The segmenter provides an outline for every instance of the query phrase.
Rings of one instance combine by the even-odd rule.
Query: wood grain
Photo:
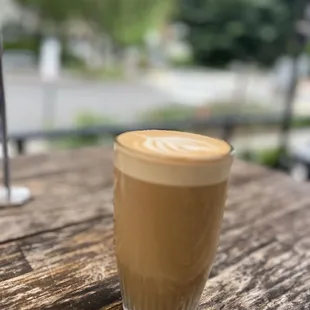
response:
[[[107,156],[102,148],[95,151],[91,149],[82,151],[77,155],[73,152],[66,152],[56,153],[54,161],[48,156],[38,156],[36,161],[32,157],[28,158],[31,163],[27,164],[27,158],[17,158],[12,165],[14,185],[19,185],[29,187],[33,195],[33,200],[21,208],[5,209],[0,209],[0,225],[1,229],[0,242],[3,242],[62,227],[68,225],[81,222],[105,215],[112,212],[111,198],[112,175],[111,152],[107,152]]]
[[[0,284],[0,309],[7,310],[55,310],[59,309],[78,310],[111,310],[122,309],[113,249],[112,187],[112,171],[111,152],[106,152],[102,149],[89,149],[84,151],[63,152],[52,155],[17,159],[13,164],[15,182],[29,186],[35,195],[34,200],[22,208],[0,210]],[[305,310],[310,309],[310,241],[310,198],[308,185],[298,185],[282,174],[259,167],[237,161],[233,169],[228,202],[225,214],[219,250],[211,275],[202,297],[200,309],[217,310],[256,310]]]
[[[69,226],[58,230],[29,237],[8,244],[7,246],[17,246],[23,254],[23,262],[29,266],[32,270],[25,270],[9,280],[2,281],[0,295],[0,309],[87,309],[96,309],[115,301],[120,297],[113,253],[112,220],[111,216],[103,219],[90,221],[81,224]],[[10,269],[15,270],[14,263]]]

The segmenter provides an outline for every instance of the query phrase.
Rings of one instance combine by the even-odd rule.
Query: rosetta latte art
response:
[[[168,136],[166,137],[145,137],[145,141],[143,143],[143,147],[153,152],[165,154],[182,154],[189,153],[215,151],[219,149],[216,146],[206,141],[201,141],[189,138]]]

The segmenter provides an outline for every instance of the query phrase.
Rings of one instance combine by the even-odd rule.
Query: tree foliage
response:
[[[285,51],[288,36],[291,32],[293,16],[292,15],[292,0],[183,0],[179,0],[180,4],[180,19],[189,26],[189,35],[188,40],[192,47],[194,52],[195,59],[204,64],[218,66],[224,65],[235,59],[247,61],[256,61],[260,63],[268,65],[274,62],[275,59]]]
[[[146,33],[150,28],[158,26],[166,19],[172,6],[172,0],[89,0],[85,0],[84,8],[82,11],[84,19],[88,20],[97,30],[106,32],[114,41],[121,45],[138,44],[142,42]]]
[[[147,31],[151,28],[160,25],[167,17],[171,9],[173,0],[15,0],[24,8],[33,12],[40,18],[40,20],[58,27],[62,26],[67,21],[74,18],[83,20],[87,23],[94,29],[99,32],[104,32],[111,37],[114,41],[120,45],[127,45],[140,43],[143,39]]]
[[[14,0],[19,5],[26,10],[35,14],[37,18],[41,21],[41,25],[52,24],[56,26],[60,26],[69,19],[78,15],[80,11],[83,0]]]

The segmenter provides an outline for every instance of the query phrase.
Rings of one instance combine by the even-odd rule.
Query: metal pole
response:
[[[308,0],[295,0],[294,8],[294,18],[292,31],[291,36],[288,43],[288,55],[293,59],[292,66],[291,77],[289,87],[288,87],[284,103],[284,110],[283,121],[281,125],[280,147],[285,151],[288,149],[288,144],[289,132],[291,127],[293,114],[293,105],[299,80],[298,65],[299,56],[301,55],[304,49],[305,43],[298,42],[298,33],[296,27],[297,21],[303,18],[304,13],[309,2]]]
[[[11,186],[10,169],[10,165],[8,151],[7,131],[6,108],[5,95],[3,75],[3,71],[2,60],[3,52],[2,35],[0,31],[0,111],[1,131],[2,139],[3,161],[3,167],[4,181],[4,185],[7,191],[7,201],[10,202],[11,194]]]

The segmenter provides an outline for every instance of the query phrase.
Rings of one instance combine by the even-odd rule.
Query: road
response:
[[[179,103],[191,105],[198,105],[223,100],[230,100],[236,92],[236,85],[244,80],[237,79],[234,73],[203,70],[174,70],[154,71],[134,82],[103,82],[84,80],[64,76],[53,89],[44,85],[35,71],[19,72],[15,73],[10,70],[6,70],[5,75],[9,130],[14,131],[43,129],[50,123],[49,118],[53,119],[55,127],[71,127],[76,116],[79,112],[86,111],[111,118],[116,121],[138,121],[138,115],[144,111],[171,103]],[[260,95],[258,102],[266,105],[270,104],[270,94],[271,90],[269,80],[253,77],[248,81],[247,96],[254,94],[256,99]]]
[[[55,127],[71,127],[77,114],[83,111],[92,112],[98,115],[109,117],[116,121],[137,121],[142,112],[172,103],[179,103],[196,106],[212,102],[232,100],[243,94],[248,101],[280,111],[283,106],[279,97],[275,94],[271,76],[265,75],[251,75],[247,78],[239,76],[234,73],[208,70],[176,70],[154,71],[134,82],[121,82],[93,81],[78,79],[66,76],[59,81],[52,91],[43,84],[35,71],[23,73],[13,73],[8,70],[5,74],[9,124],[9,131],[32,130],[46,128],[48,119],[45,115],[49,113],[49,118],[53,118]],[[309,103],[310,93],[309,83],[303,83],[299,91],[295,105],[297,112],[303,115],[310,113],[310,107]]]
[[[5,73],[5,79],[8,115],[8,124],[10,132],[44,129],[48,124],[42,118],[46,113],[44,107],[48,106],[48,110],[50,115],[54,120],[55,127],[71,127],[77,114],[84,111],[91,112],[97,115],[106,116],[116,121],[133,121],[137,119],[137,115],[142,112],[171,102],[169,95],[165,94],[159,90],[143,83],[115,82],[100,82],[74,79],[70,78],[62,78],[52,92],[44,85],[36,75],[32,74],[15,74]]]

